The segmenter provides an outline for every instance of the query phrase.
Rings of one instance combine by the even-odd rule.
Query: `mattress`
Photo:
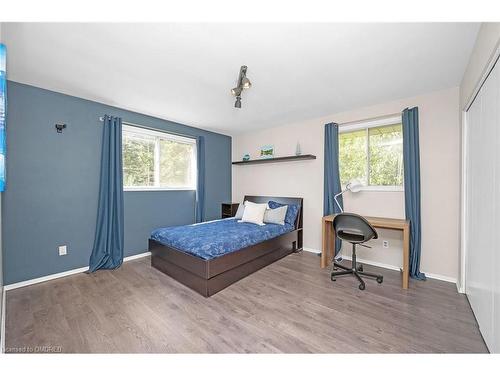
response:
[[[239,222],[235,218],[230,218],[189,225],[168,227],[155,229],[151,234],[151,239],[158,241],[162,244],[183,252],[199,257],[206,260],[213,259],[279,236],[283,234],[294,230],[294,226],[290,224],[281,225],[277,224],[268,224],[261,226],[255,224]]]

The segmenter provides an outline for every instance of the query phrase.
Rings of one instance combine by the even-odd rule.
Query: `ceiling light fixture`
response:
[[[242,85],[244,89],[249,89],[251,87],[251,83],[249,79],[245,76],[242,80]]]
[[[236,98],[235,107],[236,108],[241,108],[241,96],[237,96]]]
[[[252,85],[250,81],[246,76],[247,68],[247,66],[241,66],[237,85],[235,88],[231,89],[231,94],[236,97],[235,105],[235,108],[241,108],[241,93],[242,93],[244,89],[249,89]]]

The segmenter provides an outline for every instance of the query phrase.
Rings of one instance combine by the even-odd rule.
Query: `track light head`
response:
[[[236,97],[235,106],[235,108],[241,108],[241,93],[242,93],[244,89],[249,89],[252,85],[249,79],[246,76],[247,68],[248,67],[243,65],[240,69],[239,77],[238,78],[237,85],[235,88],[231,89],[231,94]]]
[[[249,79],[245,76],[242,80],[242,85],[243,89],[249,89],[251,87],[251,83]]]
[[[234,87],[236,88],[231,89],[231,92],[233,96],[240,96],[242,91],[242,88],[238,87]]]

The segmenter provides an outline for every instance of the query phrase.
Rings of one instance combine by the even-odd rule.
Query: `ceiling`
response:
[[[165,23],[161,24],[87,23],[62,24],[50,23],[3,23],[1,32],[8,49],[8,78],[12,80],[202,128],[229,134],[236,134],[328,115],[351,109],[460,85],[479,27],[478,23],[362,24],[319,24],[283,23],[279,24],[223,23],[199,24]],[[248,66],[247,75],[254,86],[243,93],[241,109],[236,109],[229,89],[235,86],[240,67],[243,63]]]

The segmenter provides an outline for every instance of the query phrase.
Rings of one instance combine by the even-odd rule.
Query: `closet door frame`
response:
[[[460,263],[460,277],[457,284],[457,288],[460,293],[466,294],[467,250],[467,243],[468,239],[467,226],[467,219],[468,215],[467,208],[468,201],[467,190],[467,182],[468,176],[467,169],[468,157],[467,153],[468,147],[468,132],[469,127],[467,121],[468,114],[467,113],[485,82],[488,77],[497,63],[500,64],[500,44],[498,44],[482,74],[480,79],[476,85],[474,90],[467,103],[461,112],[461,210],[460,226],[461,230],[460,247],[461,252]]]

